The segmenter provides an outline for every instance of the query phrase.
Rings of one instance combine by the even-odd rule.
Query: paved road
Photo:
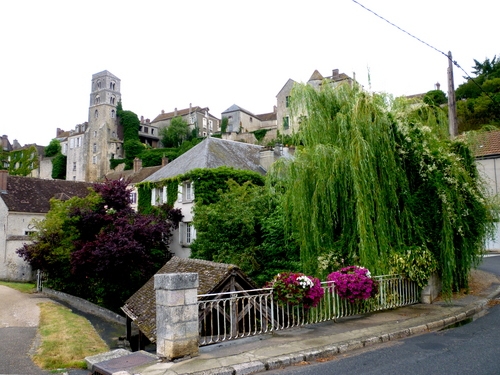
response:
[[[22,293],[10,288],[0,285],[0,374],[22,374],[39,375],[48,373],[41,370],[33,363],[28,355],[32,347],[36,336],[39,319],[39,310],[37,303],[49,301],[49,299],[37,294],[30,294]]]
[[[303,375],[334,374],[383,375],[416,375],[439,374],[469,375],[473,374],[496,375],[500,374],[500,367],[499,363],[500,351],[499,343],[500,337],[500,305],[494,305],[485,316],[462,326],[391,342],[386,345],[350,353],[344,356],[337,356],[327,362],[292,367],[281,370],[265,372],[270,375],[298,374]],[[479,268],[486,271],[500,275],[500,256],[485,258]],[[493,302],[500,303],[500,299]]]

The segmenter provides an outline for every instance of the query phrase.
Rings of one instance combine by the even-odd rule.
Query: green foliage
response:
[[[61,152],[61,147],[60,142],[56,139],[52,139],[48,146],[46,147],[45,148],[45,155],[46,157],[50,157],[55,156]]]
[[[283,227],[282,210],[266,191],[266,187],[254,185],[248,181],[241,185],[230,179],[224,192],[221,188],[216,192],[218,200],[211,204],[195,204],[193,223],[197,231],[197,238],[191,246],[192,257],[220,262],[236,264],[258,284],[262,285],[276,274],[283,271],[297,269],[299,264],[298,259],[298,249],[291,240],[287,243]]]
[[[126,164],[131,166],[133,162],[133,159],[139,155],[145,150],[145,145],[143,144],[138,140],[127,140],[125,141],[124,142],[124,148],[126,156],[127,162],[126,160]]]
[[[54,179],[59,179],[64,180],[66,179],[66,175],[67,159],[66,155],[60,153],[56,155],[52,161],[52,172],[51,177]]]
[[[429,105],[435,106],[439,106],[443,104],[446,104],[448,100],[445,93],[441,90],[432,90],[427,92],[423,98],[423,102]]]
[[[14,150],[9,152],[10,159],[9,166],[8,170],[10,175],[27,176],[31,173],[32,170],[38,168],[39,164],[38,152],[35,146],[33,145],[26,148],[19,150]]]
[[[426,286],[430,277],[437,269],[438,264],[432,252],[425,248],[422,248],[418,246],[415,246],[401,252],[392,254],[390,260],[391,274],[399,274],[417,283],[417,285],[421,288]]]
[[[293,94],[292,113],[308,113],[302,120],[299,136],[302,146],[297,148],[294,160],[278,160],[269,177],[277,187],[276,192],[283,194],[286,222],[299,241],[303,272],[320,276],[319,257],[327,255],[343,260],[347,264],[359,264],[378,274],[387,273],[391,254],[404,252],[409,247],[429,248],[438,262],[438,271],[442,277],[444,292],[449,294],[453,290],[467,285],[469,268],[476,263],[482,251],[484,241],[492,228],[493,213],[487,204],[485,191],[477,173],[470,150],[462,141],[450,142],[447,137],[447,121],[444,111],[430,107],[412,108],[407,101],[400,99],[393,101],[384,95],[372,94],[344,85],[335,88],[325,85],[318,90],[306,85],[295,85]]]
[[[260,129],[252,132],[256,138],[259,142],[264,138],[268,131],[268,129]]]
[[[126,159],[111,159],[110,162],[110,168],[113,169],[117,167],[120,164],[126,163]]]
[[[223,117],[221,121],[221,133],[225,133],[227,129],[228,123],[228,119],[227,117]]]
[[[473,68],[473,73],[476,77],[469,79],[458,87],[456,91],[457,105],[457,113],[459,132],[471,130],[477,130],[486,125],[500,125],[500,60],[496,60],[496,55],[491,61],[488,59],[481,63],[474,59],[475,64]]]
[[[161,129],[160,134],[162,143],[164,147],[179,147],[183,141],[191,139],[190,132],[188,123],[180,116],[177,116],[172,119],[168,127]]]
[[[22,257],[35,269],[41,269],[47,276],[46,286],[87,299],[93,302],[117,311],[127,298],[146,282],[152,274],[168,260],[168,241],[181,216],[178,210],[172,210],[168,207],[154,210],[151,215],[143,215],[132,210],[130,206],[128,184],[125,180],[106,180],[105,183],[96,184],[85,198],[74,197],[66,201],[51,199],[51,208],[44,220],[35,222],[36,231],[32,243],[23,245],[17,252]]]

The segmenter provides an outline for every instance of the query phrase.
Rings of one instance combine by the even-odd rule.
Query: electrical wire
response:
[[[412,34],[393,23],[388,20],[362,4],[355,0],[351,0],[377,17],[383,20],[413,38],[441,54],[445,56],[449,60],[458,68],[464,72],[468,80],[470,80],[484,93],[493,101],[493,98],[465,71],[456,61],[451,59],[450,54],[447,54]]]

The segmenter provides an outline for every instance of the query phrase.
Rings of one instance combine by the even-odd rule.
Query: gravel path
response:
[[[28,294],[0,285],[0,374],[25,374],[36,375],[49,373],[39,369],[30,359],[29,354],[34,342],[36,336],[40,312],[38,303],[51,301],[50,299],[38,294]]]

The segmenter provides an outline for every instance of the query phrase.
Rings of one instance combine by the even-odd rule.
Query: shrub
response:
[[[366,300],[375,296],[378,291],[378,286],[376,281],[372,279],[369,270],[363,267],[355,266],[347,266],[338,271],[330,273],[327,277],[327,280],[333,282],[335,285],[335,291],[341,299],[346,299],[353,303],[360,300]]]

